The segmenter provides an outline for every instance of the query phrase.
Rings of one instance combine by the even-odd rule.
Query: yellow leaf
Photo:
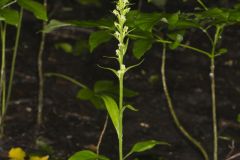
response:
[[[32,156],[31,155],[30,160],[48,160],[49,158],[49,156],[45,156],[41,157],[37,156]]]
[[[22,148],[18,147],[14,148],[11,148],[11,149],[8,154],[8,156],[10,159],[11,160],[24,160],[24,159],[26,155],[26,154],[23,150]]]

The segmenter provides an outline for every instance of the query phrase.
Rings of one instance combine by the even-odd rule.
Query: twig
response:
[[[238,157],[240,157],[240,153],[238,153],[232,156],[225,160],[232,160]]]
[[[227,159],[232,156],[235,148],[235,142],[233,140],[231,145],[229,145],[230,151],[227,155],[225,159]]]
[[[98,156],[99,154],[99,152],[100,146],[102,142],[103,137],[105,133],[108,123],[108,115],[107,113],[106,117],[103,128],[99,137],[98,144],[97,142],[97,147],[96,152]]]

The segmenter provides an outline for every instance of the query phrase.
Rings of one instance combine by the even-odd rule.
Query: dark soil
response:
[[[106,115],[105,111],[96,110],[89,102],[76,99],[76,93],[80,88],[64,80],[56,78],[46,78],[45,84],[44,117],[44,125],[36,135],[36,115],[38,87],[37,66],[37,55],[39,40],[36,30],[40,25],[32,21],[32,17],[24,22],[23,34],[17,62],[13,94],[11,102],[6,119],[6,136],[0,142],[0,148],[3,152],[15,146],[20,146],[30,152],[36,152],[36,138],[39,137],[53,148],[53,156],[59,159],[65,159],[77,151],[85,149],[95,149]],[[162,87],[160,70],[161,62],[161,46],[156,46],[146,54],[144,62],[141,66],[127,74],[125,81],[127,87],[139,92],[139,96],[127,100],[137,107],[139,112],[126,112],[124,124],[124,146],[125,154],[133,144],[141,140],[154,139],[169,142],[172,147],[160,146],[148,152],[135,155],[141,160],[202,160],[201,156],[193,146],[182,135],[175,126],[169,113]],[[211,156],[212,154],[212,134],[211,103],[209,69],[209,61],[206,57],[188,50],[179,49],[175,51],[168,50],[167,65],[167,80],[177,114],[184,127],[203,144]],[[220,160],[224,160],[230,151],[229,146],[232,142],[220,137],[228,137],[235,141],[235,151],[239,150],[240,145],[240,124],[235,120],[240,110],[240,82],[240,45],[239,41],[240,33],[239,25],[227,29],[224,34],[222,45],[229,49],[229,53],[217,59],[216,69],[217,101],[219,126],[219,154]],[[54,48],[54,43],[61,41],[73,41],[72,39],[52,34],[48,36],[44,59],[44,72],[59,72],[73,77],[88,86],[92,86],[96,80],[116,80],[113,75],[98,68],[96,64],[110,66],[114,65],[101,56],[113,53],[115,46],[103,45],[92,54],[84,53],[80,56],[70,55]],[[115,160],[117,159],[117,147],[116,134],[110,122],[102,142],[101,153]],[[190,35],[194,46],[201,48],[209,48],[202,34],[195,33]],[[82,9],[77,18],[85,17],[97,18],[96,13],[88,8],[79,7]],[[131,64],[138,62],[131,56],[126,56],[126,63]],[[72,33],[81,36],[86,40],[88,33]],[[66,13],[66,17],[73,18],[75,14]],[[66,28],[65,32],[71,37],[69,32]],[[86,17],[86,13],[91,14]]]

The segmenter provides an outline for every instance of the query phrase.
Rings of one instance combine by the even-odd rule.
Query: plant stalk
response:
[[[1,72],[0,83],[1,91],[0,89],[1,95],[1,109],[0,126],[0,137],[1,139],[4,135],[4,119],[6,111],[6,79],[5,75],[6,73],[5,69],[6,65],[5,63],[6,57],[5,53],[6,45],[6,29],[7,25],[5,23],[1,23],[1,34],[2,50],[2,57]]]
[[[216,97],[216,93],[215,76],[215,56],[216,48],[220,35],[222,27],[218,26],[216,28],[215,38],[214,36],[214,42],[212,48],[211,56],[210,72],[211,88],[211,92],[212,108],[212,112],[213,130],[213,158],[214,160],[218,160],[218,137],[217,120],[217,114]]]
[[[19,43],[20,36],[22,23],[23,12],[23,8],[21,6],[20,12],[18,24],[16,35],[15,43],[14,47],[12,60],[11,65],[11,69],[10,74],[8,87],[7,94],[6,106],[8,109],[8,105],[11,97],[13,81],[15,69],[16,60],[17,54]]]
[[[162,77],[162,83],[164,91],[168,105],[169,110],[173,119],[175,124],[177,127],[186,138],[198,149],[204,158],[205,160],[209,160],[209,159],[208,155],[206,151],[199,141],[198,141],[190,135],[186,129],[182,126],[178,118],[174,109],[172,100],[169,93],[166,80],[166,48],[166,44],[163,44],[162,61],[161,71]]]
[[[46,36],[45,32],[42,32],[41,37],[41,41],[39,50],[38,55],[38,74],[39,82],[38,99],[38,107],[37,120],[37,124],[39,128],[42,124],[43,122],[43,108],[44,92],[44,80],[43,63],[43,56],[45,45],[45,40]],[[44,0],[44,7],[47,8],[47,0]],[[45,21],[44,21],[42,25],[44,29],[47,24]]]
[[[204,4],[202,0],[197,0],[197,2],[204,8],[202,9],[208,10],[207,6]]]
[[[118,140],[119,138],[119,160],[123,160],[123,81],[124,73],[121,73],[120,71],[119,78],[119,115],[120,113],[119,120],[119,133],[118,138],[119,136]]]

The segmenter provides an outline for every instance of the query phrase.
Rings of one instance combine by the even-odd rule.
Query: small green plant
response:
[[[128,47],[128,41],[127,37],[130,32],[126,23],[126,14],[130,11],[129,4],[128,0],[119,0],[116,5],[116,9],[112,13],[117,17],[117,21],[114,22],[115,29],[116,29],[113,35],[117,39],[118,43],[118,47],[116,50],[116,55],[113,57],[106,57],[117,60],[120,69],[116,70],[111,68],[101,67],[102,68],[113,72],[118,80],[119,85],[118,104],[111,96],[105,95],[100,96],[103,100],[106,108],[108,112],[117,134],[118,140],[119,160],[123,160],[128,158],[132,154],[136,152],[142,152],[150,149],[159,144],[168,145],[167,143],[153,140],[146,141],[140,142],[134,145],[128,154],[124,156],[123,149],[123,126],[124,110],[129,109],[135,111],[137,110],[134,107],[128,104],[125,104],[123,100],[124,96],[124,76],[126,72],[134,67],[138,66],[141,62],[139,64],[128,67],[125,66],[124,61],[124,57],[127,51]],[[94,153],[90,151],[81,151],[74,154],[69,160],[73,160],[80,159],[78,160],[92,159],[107,160],[108,158]],[[100,38],[99,42],[93,41],[95,42],[92,48],[96,47],[99,43],[107,41]],[[100,37],[104,31],[100,31],[91,35],[96,37]]]
[[[19,44],[19,40],[21,31],[22,20],[23,16],[23,10],[26,10],[32,12],[35,16],[36,18],[44,20],[48,20],[47,19],[46,13],[44,8],[40,3],[30,0],[22,0],[14,1],[8,0],[4,0],[0,2],[0,19],[1,41],[2,54],[1,73],[0,83],[1,93],[1,102],[0,123],[0,137],[2,137],[4,132],[4,118],[6,114],[8,106],[11,96],[12,88],[12,84],[14,75],[17,52]],[[17,28],[15,41],[12,58],[10,72],[9,78],[7,77],[6,72],[6,51],[7,27],[10,26],[14,26]],[[16,2],[20,7],[20,11],[19,12],[16,10],[12,9],[12,5],[15,5]]]

